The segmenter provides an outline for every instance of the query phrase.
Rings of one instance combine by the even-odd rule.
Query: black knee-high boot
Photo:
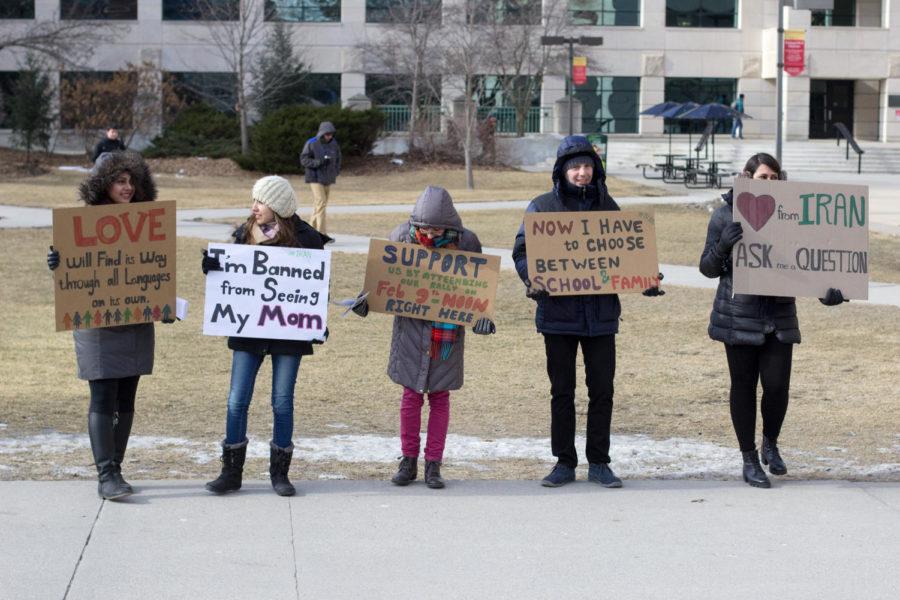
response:
[[[88,426],[90,440],[95,463],[98,473],[98,495],[105,499],[117,499],[132,493],[126,486],[120,483],[116,475],[115,448],[114,415],[92,412],[89,413]]]
[[[117,417],[114,428],[115,462],[115,476],[119,484],[123,485],[129,492],[133,492],[132,486],[122,477],[121,470],[131,431],[134,415],[133,411],[128,413],[117,413]]]

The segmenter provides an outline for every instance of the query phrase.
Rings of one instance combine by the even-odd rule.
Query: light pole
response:
[[[784,53],[784,15],[786,6],[788,6],[784,0],[778,0],[777,54],[776,91],[776,124],[775,157],[779,165],[782,164],[783,120]]]
[[[590,36],[571,37],[559,36],[541,36],[541,45],[546,46],[568,45],[568,73],[567,78],[569,90],[568,98],[569,106],[569,135],[574,135],[574,84],[573,73],[574,45],[578,44],[586,46],[599,46],[603,45],[603,38]]]

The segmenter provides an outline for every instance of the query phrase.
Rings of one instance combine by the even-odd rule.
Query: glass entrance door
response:
[[[834,123],[842,123],[853,133],[853,114],[854,80],[811,80],[810,85],[809,126],[809,139],[832,138],[835,134],[833,127]]]

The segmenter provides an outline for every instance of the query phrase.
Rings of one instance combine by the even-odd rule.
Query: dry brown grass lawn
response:
[[[799,301],[804,343],[796,348],[792,382],[792,402],[782,438],[784,447],[827,456],[829,447],[847,448],[846,457],[864,466],[896,461],[900,412],[896,389],[900,368],[896,355],[900,337],[900,308],[853,304],[830,310],[813,300]],[[614,433],[644,433],[656,438],[683,437],[735,445],[728,414],[726,361],[721,344],[710,341],[705,333],[713,291],[670,287],[667,295],[656,300],[626,295],[618,345]],[[0,414],[7,427],[0,432],[4,438],[46,431],[83,432],[88,395],[86,382],[76,380],[71,335],[53,331],[51,280],[43,263],[50,230],[5,231],[6,243],[17,249],[18,261],[2,260],[0,305],[7,317],[0,322]],[[521,285],[512,271],[501,275],[497,336],[467,336],[466,386],[455,395],[451,432],[484,437],[549,435],[549,403],[542,342],[533,325],[533,304],[523,296]],[[188,322],[157,326],[156,372],[141,381],[135,433],[185,437],[214,445],[222,434],[231,357],[224,339],[200,335],[203,277],[196,262],[204,241],[179,238],[179,294],[192,303]],[[297,436],[334,435],[336,422],[348,425],[340,433],[396,435],[400,389],[384,375],[392,319],[375,313],[366,319],[342,318],[333,310],[330,322],[331,340],[302,362],[297,387]],[[136,452],[130,457],[132,469],[150,477],[208,476],[215,466],[189,466],[175,458]],[[365,256],[336,254],[333,263],[333,298],[351,297],[362,284]],[[261,373],[250,418],[250,433],[257,439],[269,439],[271,422],[268,363]],[[537,461],[508,461],[487,475],[496,478],[538,475],[544,464]],[[328,464],[348,476],[384,477],[384,466]],[[37,478],[54,476],[47,464],[33,464],[17,474]],[[486,476],[460,468],[455,476]],[[584,389],[579,390],[579,411],[584,411]],[[90,460],[80,453],[79,466]],[[302,469],[318,469],[300,462]],[[262,471],[262,461],[252,467]]]
[[[413,203],[426,185],[436,185],[447,188],[457,202],[523,199],[529,199],[547,189],[549,178],[547,173],[532,173],[514,170],[494,170],[476,171],[476,190],[466,190],[464,170],[426,169],[365,176],[343,175],[332,189],[330,204],[370,204]],[[256,174],[224,177],[181,177],[169,174],[156,175],[161,200],[177,200],[180,208],[231,208],[247,206]],[[0,204],[40,207],[70,207],[77,199],[77,186],[85,178],[84,174],[72,172],[54,172],[36,177],[20,178],[0,182]],[[614,196],[648,196],[671,195],[670,191],[610,177],[608,183]],[[303,206],[311,206],[311,194],[302,176],[289,176]]]

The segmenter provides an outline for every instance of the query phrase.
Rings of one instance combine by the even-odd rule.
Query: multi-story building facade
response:
[[[576,53],[587,57],[587,81],[575,87],[575,97],[582,103],[581,120],[576,129],[636,136],[659,136],[663,131],[663,120],[638,114],[645,108],[667,100],[730,103],[741,93],[745,96],[745,111],[753,117],[743,122],[746,137],[772,137],[775,133],[776,30],[780,0],[561,0],[568,19],[568,36],[603,36],[603,46],[577,48]],[[785,28],[805,30],[805,68],[798,76],[785,76],[784,132],[789,139],[831,137],[835,122],[845,123],[860,140],[900,141],[900,0],[834,0],[833,10],[786,10]],[[228,90],[228,67],[209,39],[209,31],[198,2],[236,3],[244,0],[0,0],[0,29],[25,28],[36,22],[78,16],[117,23],[121,32],[96,46],[87,68],[100,73],[116,71],[128,63],[151,62],[177,79]],[[363,93],[387,111],[397,110],[396,101],[381,93],[379,73],[367,73],[359,43],[389,34],[384,22],[394,2],[386,0],[265,0],[265,21],[284,21],[312,72],[310,98],[319,103],[345,103]],[[563,121],[554,117],[568,91],[565,73],[546,74],[526,130],[555,134]],[[0,49],[0,93],[8,89],[21,63],[22,53]],[[452,105],[453,93],[443,84],[441,97],[432,100],[446,112]],[[502,9],[521,8],[528,0],[483,0]],[[234,101],[226,90],[220,99],[226,110]],[[97,6],[90,15],[77,12],[79,5]],[[465,0],[443,0],[444,10]],[[7,135],[0,122],[0,141]],[[66,106],[60,106],[64,123]],[[74,76],[62,71],[60,78]]]

